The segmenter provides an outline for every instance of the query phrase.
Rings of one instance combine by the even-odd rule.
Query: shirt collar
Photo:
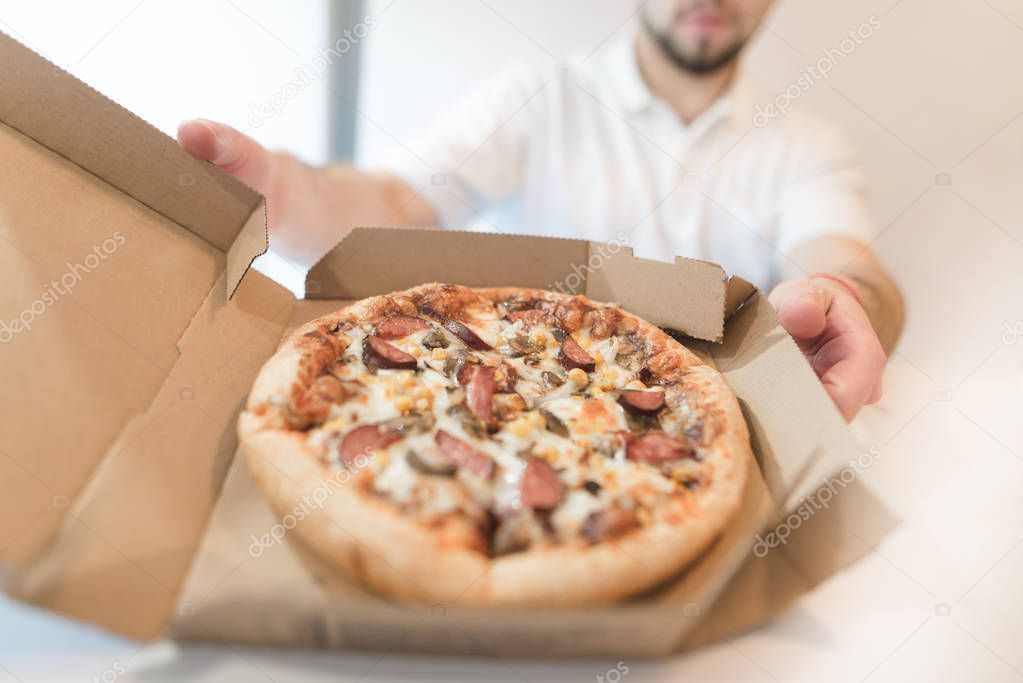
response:
[[[626,111],[630,113],[640,113],[658,102],[641,75],[635,53],[636,31],[628,31],[610,45],[607,57],[608,74]],[[709,125],[721,119],[740,123],[752,116],[754,89],[741,58],[730,85],[693,124]]]
[[[609,75],[626,111],[633,113],[637,113],[649,107],[656,99],[647,86],[640,73],[635,53],[635,45],[636,35],[634,31],[626,31],[623,36],[617,38],[609,48],[607,56],[607,67]]]

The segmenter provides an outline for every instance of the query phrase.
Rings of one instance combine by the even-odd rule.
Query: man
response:
[[[355,225],[464,227],[490,208],[518,202],[514,231],[625,241],[640,256],[667,260],[680,255],[714,260],[766,289],[784,327],[796,339],[843,415],[851,420],[862,406],[880,399],[883,367],[901,329],[903,314],[901,296],[868,247],[873,231],[865,206],[860,175],[840,138],[829,126],[792,112],[768,121],[754,121],[755,103],[763,102],[740,72],[738,56],[773,0],[650,0],[640,7],[642,29],[577,67],[561,67],[553,74],[512,71],[464,99],[438,120],[424,142],[428,163],[392,164],[385,170],[364,172],[348,166],[312,168],[283,153],[272,153],[227,126],[205,121],[186,122],[178,132],[183,149],[226,170],[267,196],[274,250],[294,260],[312,262]]]

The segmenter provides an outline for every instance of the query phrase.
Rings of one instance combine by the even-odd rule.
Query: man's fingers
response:
[[[201,119],[183,122],[178,128],[178,141],[182,148],[191,155],[203,160],[209,161],[263,194],[267,193],[269,182],[269,168],[272,155],[255,141],[230,127],[223,124]]]
[[[831,325],[836,333],[832,339],[821,346],[811,358],[812,365],[834,401],[847,420],[851,420],[863,405],[873,403],[880,399],[883,387],[882,375],[886,357],[876,337],[865,326],[836,304],[831,311]]]
[[[785,330],[798,340],[815,338],[823,332],[827,321],[826,316],[830,303],[830,297],[827,291],[815,291],[804,282],[794,283],[790,286],[779,286],[771,295],[770,299],[778,314],[779,321]]]
[[[205,161],[211,161],[217,156],[217,139],[213,126],[217,124],[203,120],[190,120],[179,124],[177,138],[180,145],[188,154]]]
[[[824,344],[811,359],[812,366],[840,411],[847,420],[851,420],[873,392],[876,382],[876,374],[856,340],[839,337]]]

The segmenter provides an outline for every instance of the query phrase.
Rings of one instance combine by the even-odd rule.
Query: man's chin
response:
[[[730,66],[737,58],[742,49],[742,44],[716,54],[708,54],[688,55],[682,52],[674,50],[662,44],[661,46],[668,58],[680,69],[694,75],[710,75]]]
[[[739,39],[729,45],[717,46],[711,35],[688,35],[676,38],[670,33],[660,32],[653,28],[644,16],[643,21],[644,29],[665,56],[681,70],[696,75],[709,75],[727,67],[733,63],[744,47],[746,41]],[[717,28],[711,32],[718,36],[725,29]],[[720,39],[726,41],[732,40],[731,36]]]

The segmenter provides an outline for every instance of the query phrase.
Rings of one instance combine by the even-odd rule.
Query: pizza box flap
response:
[[[29,579],[58,538],[80,552],[81,565],[66,565],[84,575],[107,530],[91,524],[85,509],[91,487],[116,473],[112,458],[130,445],[148,444],[146,454],[167,446],[150,442],[157,432],[141,430],[159,405],[164,421],[176,414],[173,405],[156,401],[165,394],[185,401],[204,382],[212,388],[213,358],[228,359],[227,345],[244,358],[242,333],[254,334],[243,318],[232,323],[223,312],[254,257],[267,249],[263,198],[216,169],[182,154],[174,141],[7,36],[0,34],[0,261],[5,285],[0,294],[0,372],[6,381],[0,391],[0,407],[9,426],[0,436],[0,565],[13,578],[7,587]],[[136,487],[113,497],[91,499],[95,512],[123,501],[128,494],[145,494],[145,504],[121,509],[123,524],[139,527],[157,517],[159,494]],[[194,476],[184,469],[163,471],[164,505],[191,490],[197,498],[211,497],[205,470]],[[274,317],[260,308],[275,302],[290,309],[294,299],[274,285],[264,287],[263,302],[230,300],[234,311],[248,310],[262,328]],[[191,402],[227,425],[222,409],[236,409],[235,403]],[[223,441],[223,425],[207,430]],[[49,598],[60,599],[62,587],[52,587]],[[161,433],[170,445],[178,431]],[[194,333],[186,346],[183,336],[190,329]],[[248,372],[248,383],[263,359]]]
[[[695,338],[713,341],[722,340],[728,278],[720,265],[678,256],[673,263],[635,257],[624,241],[604,243],[574,239],[462,231],[362,227],[352,231],[308,272],[305,296],[323,299],[359,299],[438,280],[475,287],[515,286],[583,294],[602,302],[613,302],[662,327],[669,327]]]
[[[143,120],[0,31],[0,121],[165,218],[182,227],[227,255],[227,285],[232,292],[253,260],[268,249],[264,200],[260,194],[208,163],[197,160],[180,149],[176,142]]]
[[[761,467],[770,489],[777,499],[779,512],[789,511],[804,497],[822,485],[821,478],[839,469],[859,456],[863,450],[795,342],[777,321],[773,308],[762,293],[753,289],[727,323],[725,339],[722,344],[707,347],[717,366],[738,396],[751,434],[751,441],[761,460]],[[741,281],[735,284],[737,298],[748,289]]]
[[[111,444],[81,491],[70,500],[69,512],[43,552],[11,579],[7,588],[15,597],[60,613],[95,623],[116,632],[149,640],[165,625],[176,609],[178,593],[201,540],[237,446],[234,425],[256,374],[278,345],[295,306],[291,292],[256,271],[250,271],[229,301],[223,273],[213,286],[179,342],[179,356],[147,409],[132,419]]]

